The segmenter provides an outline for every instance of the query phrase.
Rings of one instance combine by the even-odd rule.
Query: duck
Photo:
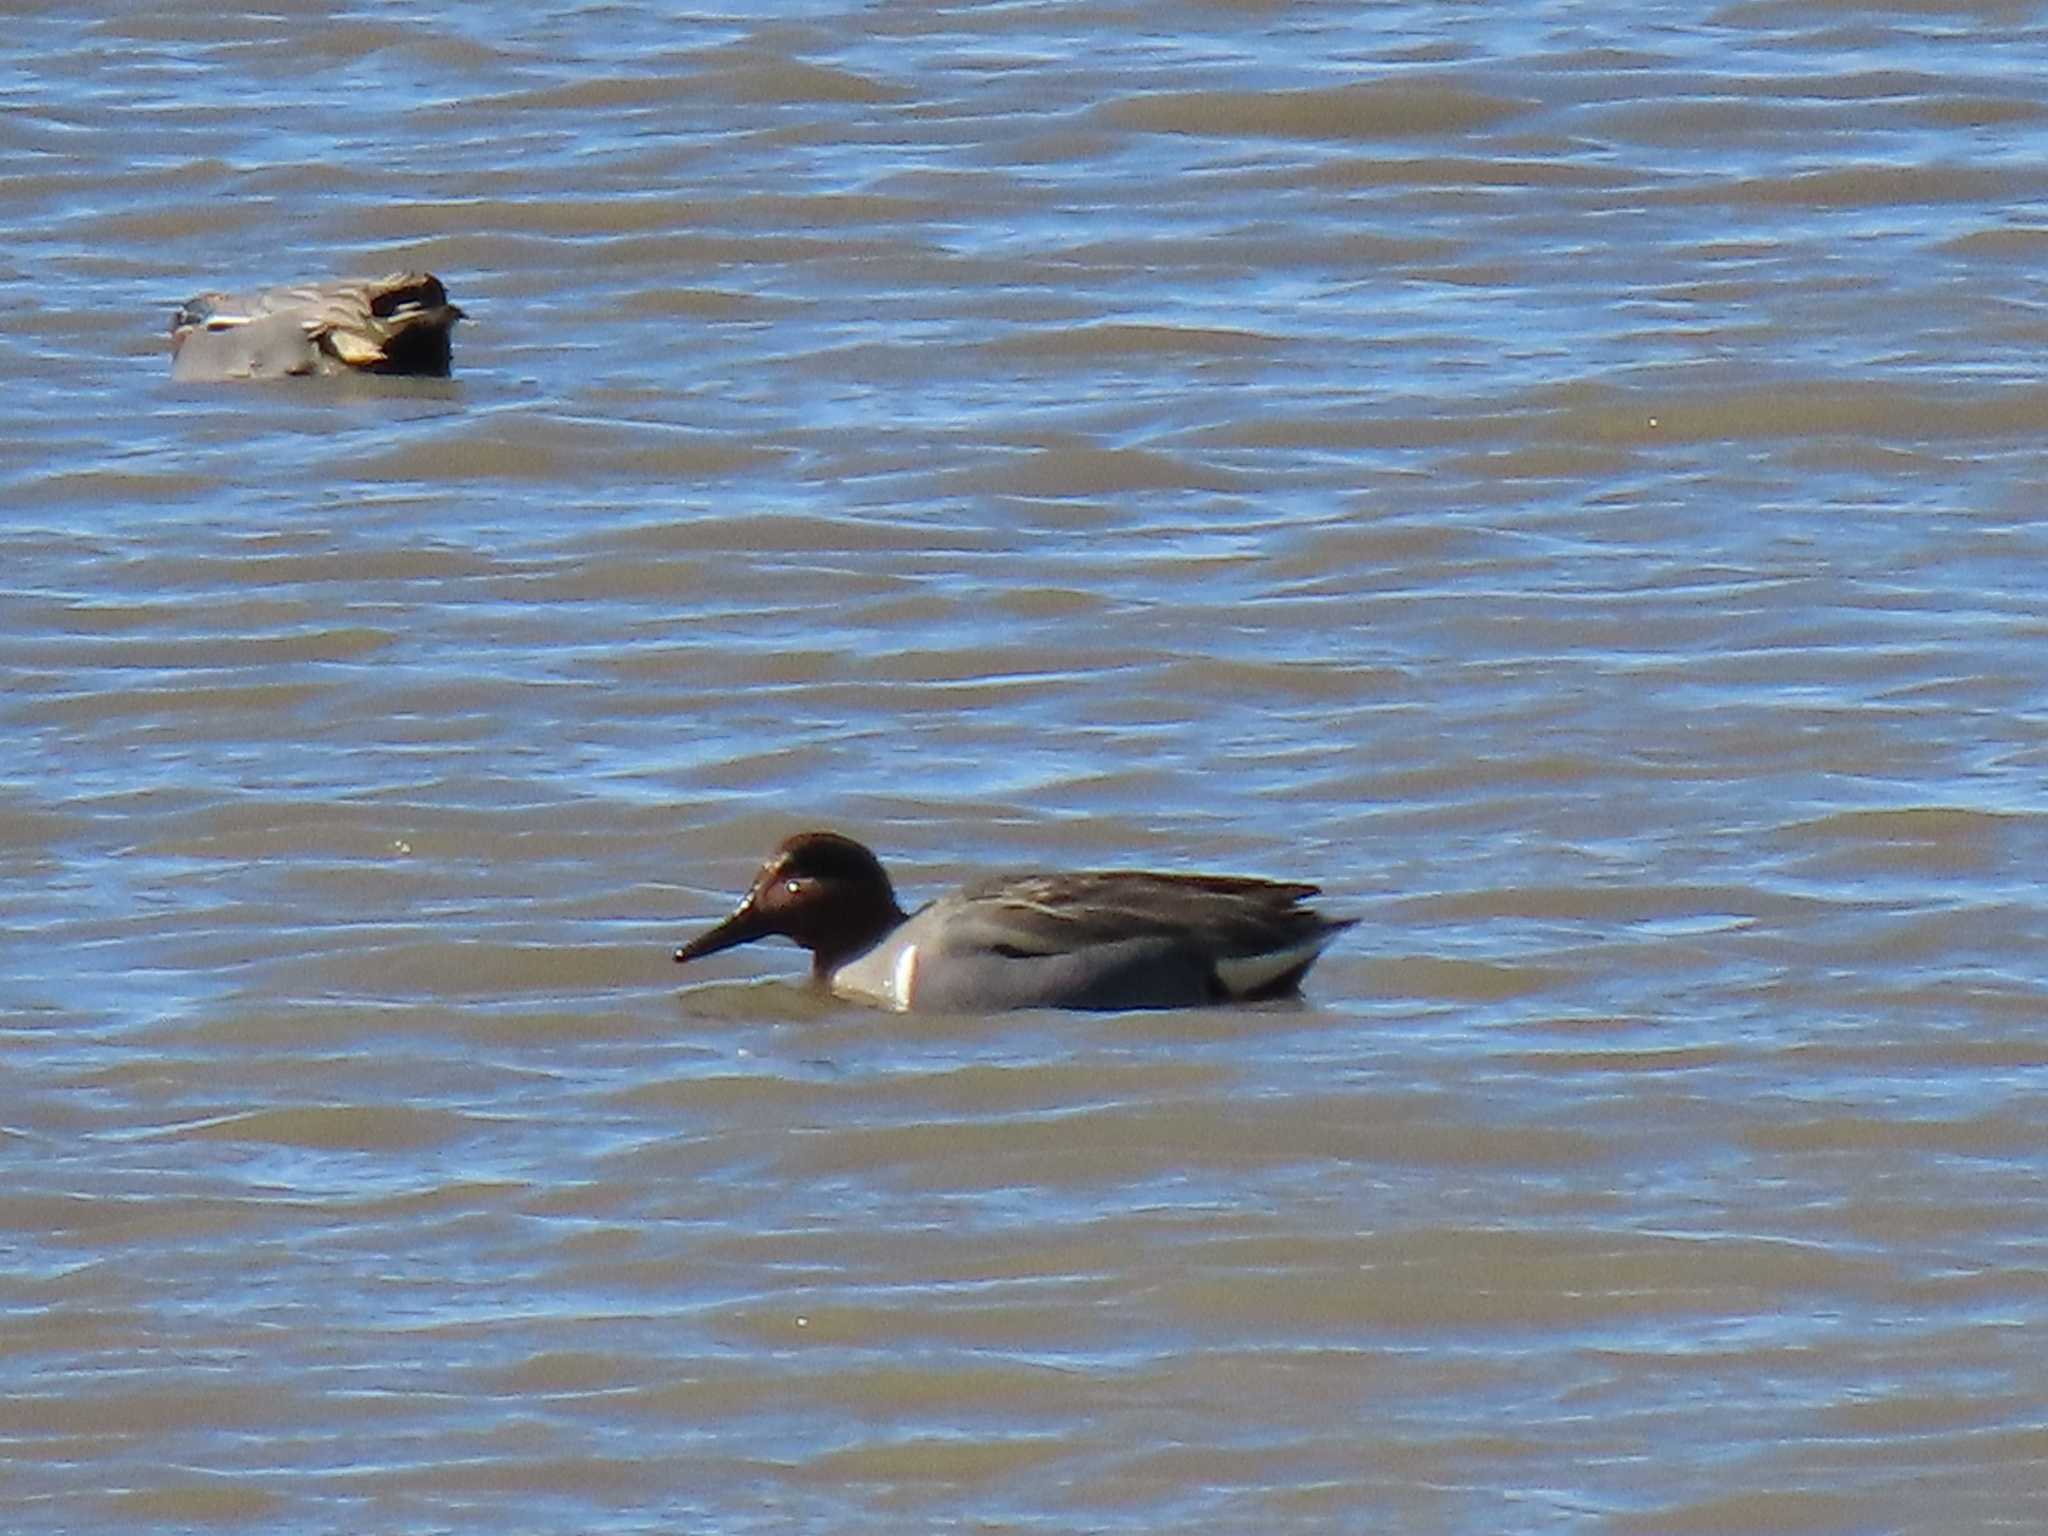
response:
[[[173,315],[170,333],[174,380],[210,382],[250,378],[358,373],[447,377],[451,368],[450,332],[465,312],[449,301],[443,282],[431,273],[401,270],[384,276],[275,287],[241,295],[210,291],[183,302]]]
[[[898,1011],[966,1013],[1035,1008],[1086,1010],[1164,1009],[1271,999],[1293,994],[1326,945],[1359,919],[1329,916],[1306,903],[1321,892],[1317,885],[1247,877],[1117,870],[1064,873],[1020,872],[986,877],[905,914],[880,859],[861,842],[833,831],[807,831],[778,844],[731,915],[675,950],[675,962],[688,963],[768,936],[785,936],[811,952],[813,982],[841,998]]]

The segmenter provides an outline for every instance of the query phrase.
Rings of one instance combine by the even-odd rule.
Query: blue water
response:
[[[678,15],[639,6],[20,15],[0,45],[7,327],[0,335],[0,730],[0,1114],[1,1524],[9,1529],[522,1530],[1997,1530],[2043,1524],[2047,946],[2039,257],[2048,247],[2048,35],[2035,8],[1393,6],[1128,9],[1022,5]],[[915,900],[996,865],[1155,865],[1314,879],[1360,923],[1287,1006],[1126,1017],[892,1018],[817,998],[793,949],[760,945],[678,972],[673,944],[727,908],[777,838],[819,824],[870,840]],[[406,265],[436,270],[466,310],[449,382],[173,387],[164,328],[192,293]]]

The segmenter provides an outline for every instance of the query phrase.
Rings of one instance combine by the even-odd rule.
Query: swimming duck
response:
[[[787,838],[768,858],[734,913],[675,952],[676,962],[687,962],[771,935],[785,935],[813,953],[813,978],[837,995],[898,1010],[977,1012],[1019,1008],[1118,1009],[1171,1008],[1291,994],[1328,942],[1358,919],[1329,917],[1303,904],[1319,887],[1254,878],[1127,871],[1004,874],[981,880],[905,915],[881,862],[865,845],[834,832],[812,831]]]
[[[205,293],[186,301],[174,314],[170,331],[174,380],[197,381],[358,372],[446,377],[451,369],[451,328],[465,313],[449,301],[440,279],[426,272],[394,272],[383,277],[278,287],[244,295]]]

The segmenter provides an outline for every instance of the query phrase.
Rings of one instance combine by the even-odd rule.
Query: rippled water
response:
[[[715,17],[642,7],[73,11],[12,17],[2,55],[0,561],[4,560],[0,1095],[0,1523],[13,1530],[1972,1531],[2048,1525],[2048,898],[2042,255],[2048,252],[2048,23],[2027,5],[892,7]],[[869,839],[916,897],[995,864],[1153,864],[1313,878],[1362,918],[1293,1004],[1169,1015],[900,1019],[814,998],[793,950],[762,946],[677,972],[673,942],[726,907],[776,837],[815,824]],[[408,264],[435,269],[468,311],[449,384],[174,388],[162,331],[191,292]]]

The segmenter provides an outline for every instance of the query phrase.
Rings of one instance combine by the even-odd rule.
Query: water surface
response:
[[[621,3],[559,13],[395,4],[200,15],[113,8],[16,16],[0,57],[6,392],[0,401],[2,1147],[0,1509],[17,1530],[920,1530],[1973,1531],[2048,1523],[2048,1114],[2043,471],[2048,34],[2033,6],[1635,8],[934,6],[684,14]],[[821,824],[873,842],[913,898],[998,864],[1140,864],[1312,878],[1362,919],[1293,1004],[1156,1016],[879,1017],[809,995],[795,951],[762,946],[677,972],[668,949],[727,906],[780,835]],[[162,342],[172,305],[198,290],[405,265],[435,269],[468,311],[450,383],[174,388]]]

